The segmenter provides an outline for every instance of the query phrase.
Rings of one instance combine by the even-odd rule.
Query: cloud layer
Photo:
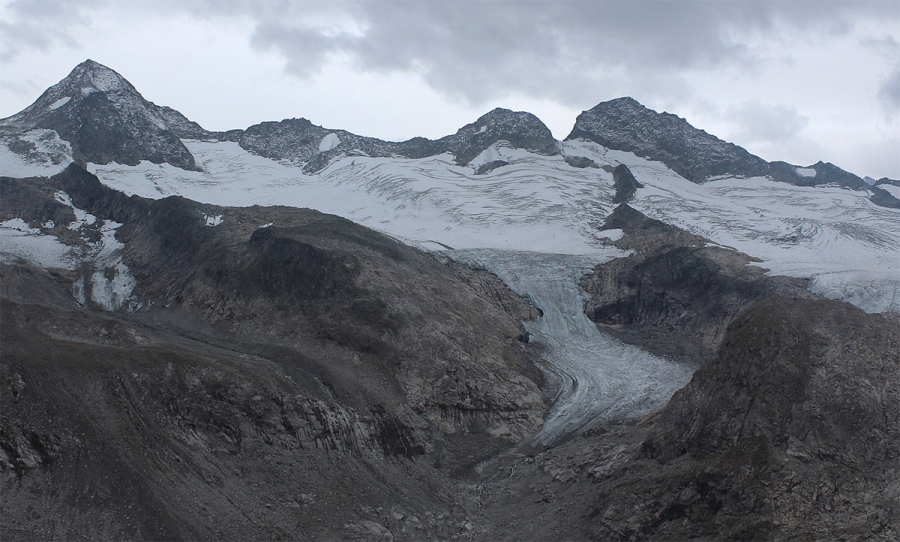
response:
[[[288,0],[132,0],[13,0],[0,4],[0,68],[30,54],[85,49],[85,56],[96,56],[88,45],[100,29],[119,32],[177,20],[204,33],[218,27],[247,29],[228,38],[262,57],[280,59],[282,73],[294,80],[311,84],[344,69],[348,84],[359,84],[353,73],[407,82],[414,80],[463,110],[534,101],[577,113],[607,99],[629,95],[657,110],[667,109],[712,132],[745,145],[756,143],[766,148],[803,136],[816,143],[803,148],[827,149],[832,143],[821,139],[849,129],[835,129],[835,123],[880,123],[876,142],[896,139],[900,116],[900,52],[900,4],[894,0],[874,1],[590,1],[538,0],[534,1],[342,0],[305,2]],[[147,54],[188,55],[192,52],[178,48],[183,36],[172,34],[146,45]],[[33,87],[28,80],[5,76],[0,89],[13,94]],[[828,56],[815,60],[815,51],[829,49]],[[789,159],[783,156],[764,156],[768,159]]]

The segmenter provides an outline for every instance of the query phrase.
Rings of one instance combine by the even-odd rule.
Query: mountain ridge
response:
[[[34,103],[21,112],[0,121],[0,137],[13,152],[32,149],[35,143],[21,139],[23,134],[39,129],[50,129],[71,145],[72,159],[82,162],[136,164],[141,160],[170,164],[188,170],[201,169],[180,139],[214,139],[237,142],[243,149],[265,157],[302,165],[306,173],[318,173],[337,157],[350,156],[421,158],[446,153],[452,154],[457,165],[464,166],[498,141],[541,155],[553,156],[561,153],[561,142],[554,139],[548,127],[531,113],[496,108],[451,134],[435,140],[417,137],[397,143],[316,125],[304,118],[261,122],[245,129],[210,132],[174,109],[149,102],[124,77],[108,67],[89,59],[76,66],[68,76],[45,91]],[[849,188],[871,192],[874,204],[900,209],[900,201],[889,192],[825,161],[805,168],[781,162],[768,162],[737,146],[691,126],[686,120],[670,113],[656,113],[628,96],[603,102],[580,114],[565,141],[583,139],[659,161],[693,182],[701,183],[711,178],[726,175],[767,176],[775,180],[803,186],[835,183]],[[497,159],[492,163],[475,166],[483,173],[507,164]],[[570,163],[580,164],[576,156]]]

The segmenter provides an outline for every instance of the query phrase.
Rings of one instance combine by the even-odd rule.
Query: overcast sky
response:
[[[652,109],[678,114],[699,128],[740,145],[765,158],[807,165],[822,159],[863,176],[900,178],[900,0],[863,1],[703,1],[411,1],[364,0],[308,2],[281,0],[0,0],[0,118],[19,112],[84,59],[91,58],[120,72],[150,101],[177,109],[209,130],[239,129],[265,120],[304,117],[319,125],[392,140],[448,135],[496,106],[536,113],[560,140],[568,134],[578,113],[617,96],[631,96]]]

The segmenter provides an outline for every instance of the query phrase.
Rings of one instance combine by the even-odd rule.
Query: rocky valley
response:
[[[763,160],[668,113],[658,114],[627,97],[600,104],[579,116],[569,137],[559,142],[535,115],[496,108],[445,138],[387,142],[292,119],[223,132],[209,132],[174,110],[148,101],[117,72],[88,60],[17,115],[0,121],[0,534],[3,540],[101,539],[194,540],[605,540],[898,539],[900,523],[900,181],[863,179],[823,161],[808,167]]]

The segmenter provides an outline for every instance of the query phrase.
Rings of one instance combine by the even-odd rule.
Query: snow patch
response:
[[[612,241],[616,241],[622,238],[624,234],[623,230],[619,229],[609,229],[607,230],[603,230],[597,233],[597,237],[611,240]]]
[[[612,175],[601,169],[582,170],[569,167],[561,156],[539,156],[498,142],[487,149],[467,166],[457,166],[449,153],[420,159],[344,157],[334,161],[316,175],[303,174],[303,169],[247,153],[237,143],[183,140],[204,171],[196,172],[144,162],[137,166],[89,164],[89,170],[109,186],[133,194],[156,199],[175,194],[204,203],[223,206],[288,205],[338,215],[425,249],[498,249],[587,255],[606,249],[607,238],[598,237],[597,227],[615,209]],[[801,187],[762,178],[726,178],[699,185],[687,181],[662,164],[583,140],[561,142],[564,156],[585,156],[600,165],[626,164],[643,187],[629,204],[650,216],[763,260],[760,264],[774,274],[811,279],[829,273],[846,282],[847,301],[864,302],[850,290],[874,278],[843,271],[870,269],[881,281],[897,280],[897,255],[900,250],[900,211],[873,205],[866,192],[831,186]],[[482,177],[474,175],[474,165],[503,158],[511,164]],[[891,305],[865,301],[868,307]],[[893,290],[882,294],[893,299]]]
[[[331,150],[337,147],[342,143],[338,135],[334,133],[330,133],[323,137],[320,143],[319,148],[319,152],[326,152]]]
[[[53,130],[41,129],[36,129],[17,136],[7,136],[0,138],[0,175],[14,178],[47,177],[54,175],[64,170],[73,161],[70,143],[59,138],[58,133]]]
[[[76,220],[69,224],[68,227],[71,230],[81,229],[84,225],[92,225],[96,222],[97,218],[93,215],[76,207],[73,203],[70,196],[65,191],[57,191],[54,196],[56,200],[73,209],[75,214]]]
[[[206,226],[210,227],[214,227],[220,225],[223,221],[223,215],[209,215],[203,214],[206,222]]]
[[[477,133],[482,133],[486,132],[487,128],[487,126],[485,125],[480,128]]]
[[[480,154],[471,160],[467,165],[477,171],[483,165],[495,161],[504,161],[511,164],[518,162],[537,161],[545,157],[541,157],[524,149],[514,148],[511,143],[505,140],[498,140],[480,153]]]
[[[815,177],[817,173],[815,169],[811,168],[803,168],[797,167],[799,168],[795,168],[795,172],[801,176],[809,178]]]
[[[55,110],[69,102],[71,99],[71,97],[64,97],[57,100],[49,106],[49,110]]]
[[[55,196],[57,200],[72,207],[78,219],[69,225],[69,229],[80,229],[84,227],[99,227],[100,241],[91,242],[83,238],[80,244],[72,246],[65,245],[52,235],[43,234],[40,229],[32,228],[23,220],[19,218],[0,223],[0,262],[15,263],[20,260],[42,268],[62,268],[80,272],[79,276],[73,283],[73,296],[82,306],[90,302],[107,311],[117,310],[128,302],[136,283],[128,268],[122,261],[124,245],[115,238],[116,231],[122,224],[109,220],[99,223],[97,217],[73,206],[70,197],[60,190]],[[52,222],[47,222],[44,227],[52,228]]]
[[[58,268],[73,269],[77,266],[71,254],[71,249],[59,241],[55,236],[43,235],[40,229],[30,228],[28,224],[20,218],[10,220],[0,222],[0,261],[9,264],[15,263],[19,260],[23,260],[33,265],[44,268]]]

